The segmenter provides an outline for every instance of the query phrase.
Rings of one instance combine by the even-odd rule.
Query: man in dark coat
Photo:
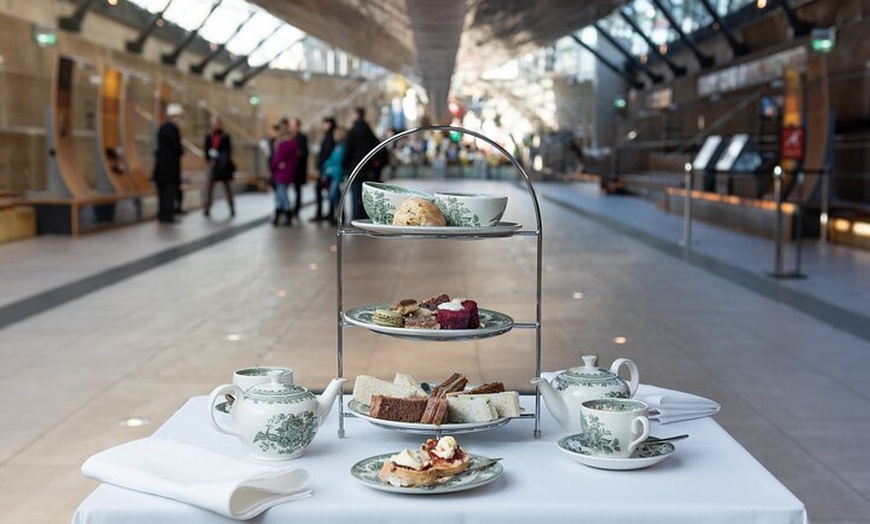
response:
[[[330,185],[330,179],[325,175],[323,166],[335,148],[335,142],[334,133],[336,125],[335,119],[331,117],[323,118],[322,125],[323,136],[317,158],[317,167],[319,175],[315,187],[316,216],[311,219],[312,222],[319,222],[333,217],[325,215],[322,210],[323,204],[323,193],[328,192]]]
[[[301,206],[302,196],[302,188],[307,181],[309,154],[308,140],[306,135],[301,131],[301,121],[297,118],[289,118],[290,133],[297,142],[298,148],[298,162],[294,179],[295,195],[294,210],[293,215],[298,219]]]
[[[365,119],[365,108],[357,107],[354,113],[354,119],[345,141],[345,152],[342,166],[348,176],[366,155],[380,143]],[[377,155],[364,166],[353,180],[350,187],[352,202],[352,213],[353,219],[365,219],[366,215],[362,203],[362,182],[379,180],[381,170],[385,163],[382,155]]]
[[[160,223],[175,223],[175,206],[176,196],[180,190],[181,178],[181,158],[183,151],[179,127],[179,123],[183,115],[183,108],[180,104],[172,103],[167,106],[166,113],[166,121],[158,128],[153,176],[158,194],[158,219]]]
[[[203,149],[206,153],[206,160],[209,167],[204,212],[205,217],[210,216],[210,211],[213,200],[213,192],[215,183],[220,181],[223,185],[230,212],[231,217],[235,217],[235,210],[231,184],[235,170],[235,166],[232,160],[232,149],[230,135],[223,130],[221,118],[215,115],[211,119],[211,130],[205,137]]]

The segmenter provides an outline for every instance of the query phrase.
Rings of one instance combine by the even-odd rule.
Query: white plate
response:
[[[375,489],[396,493],[424,495],[441,494],[468,490],[483,486],[497,479],[503,472],[503,466],[499,463],[495,463],[491,466],[484,469],[451,477],[436,485],[424,487],[397,487],[382,481],[378,478],[378,473],[384,462],[397,452],[368,457],[351,466],[351,474],[366,485]],[[469,467],[473,467],[476,461],[484,460],[486,458],[470,454]]]
[[[412,329],[383,326],[376,324],[372,321],[372,315],[376,309],[387,309],[392,304],[375,304],[352,309],[345,312],[344,317],[346,321],[352,324],[367,328],[376,332],[402,338],[436,340],[442,341],[447,340],[464,340],[485,338],[502,334],[512,329],[514,322],[510,316],[499,312],[485,309],[478,309],[480,320],[480,328],[476,329],[448,330],[444,329]]]
[[[616,458],[593,456],[583,445],[582,434],[573,434],[562,438],[558,442],[558,447],[575,460],[587,466],[609,470],[634,470],[652,466],[660,462],[672,454],[675,450],[674,444],[667,442],[649,442],[641,444],[631,457],[625,458]]]
[[[457,236],[472,237],[499,237],[510,236],[522,228],[522,224],[514,222],[500,222],[494,226],[480,227],[468,227],[446,226],[442,227],[432,226],[398,226],[387,224],[374,224],[368,219],[363,220],[352,220],[351,225],[359,229],[379,235],[390,236],[416,236],[449,237]]]
[[[430,434],[434,433],[451,434],[467,433],[486,430],[502,426],[512,420],[508,417],[502,417],[491,421],[483,422],[432,424],[400,422],[379,419],[369,415],[369,407],[352,399],[348,402],[347,409],[355,416],[364,419],[375,425],[407,433]]]

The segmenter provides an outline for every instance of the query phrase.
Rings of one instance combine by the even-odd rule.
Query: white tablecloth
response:
[[[569,459],[554,443],[564,435],[542,406],[542,438],[533,439],[533,419],[517,419],[502,427],[483,432],[457,436],[466,450],[481,455],[503,457],[504,474],[494,482],[473,490],[449,494],[411,496],[377,491],[362,484],[348,473],[353,464],[363,458],[419,445],[425,436],[394,432],[355,418],[345,419],[346,438],[337,438],[337,410],[333,410],[304,455],[292,462],[309,471],[313,497],[275,506],[249,522],[265,523],[442,524],[453,522],[473,523],[528,524],[647,522],[669,524],[725,523],[806,524],[804,505],[711,418],[664,425],[652,424],[651,433],[658,436],[689,433],[690,438],[675,443],[677,452],[652,468],[633,471],[607,471],[590,468]],[[72,518],[73,524],[210,524],[235,521],[179,502],[103,484],[82,502]],[[245,458],[248,454],[238,438],[215,432],[206,419],[206,397],[193,397],[157,431],[156,436],[186,441],[234,457]],[[521,398],[527,411],[533,410],[534,397]]]

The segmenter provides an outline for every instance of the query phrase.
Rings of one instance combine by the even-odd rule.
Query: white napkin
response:
[[[117,446],[101,452],[87,459],[81,468],[84,475],[99,481],[180,501],[232,518],[242,520],[250,519],[272,506],[310,496],[312,491],[308,487],[308,473],[299,467],[278,467],[239,460],[188,444],[165,439],[145,438]]]
[[[720,411],[720,405],[712,400],[692,394],[645,384],[639,384],[634,397],[646,403],[650,409],[650,419],[657,420],[662,424],[684,421],[715,415]],[[655,410],[658,414],[654,415]]]

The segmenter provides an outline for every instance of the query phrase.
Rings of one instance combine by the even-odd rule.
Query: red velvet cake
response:
[[[466,299],[461,302],[461,304],[465,310],[469,312],[469,318],[467,328],[470,329],[476,329],[480,328],[480,324],[478,306],[475,300]]]
[[[438,306],[437,315],[438,322],[442,329],[450,330],[463,329],[467,329],[469,321],[469,311],[465,309],[462,305],[452,302],[447,302]]]

